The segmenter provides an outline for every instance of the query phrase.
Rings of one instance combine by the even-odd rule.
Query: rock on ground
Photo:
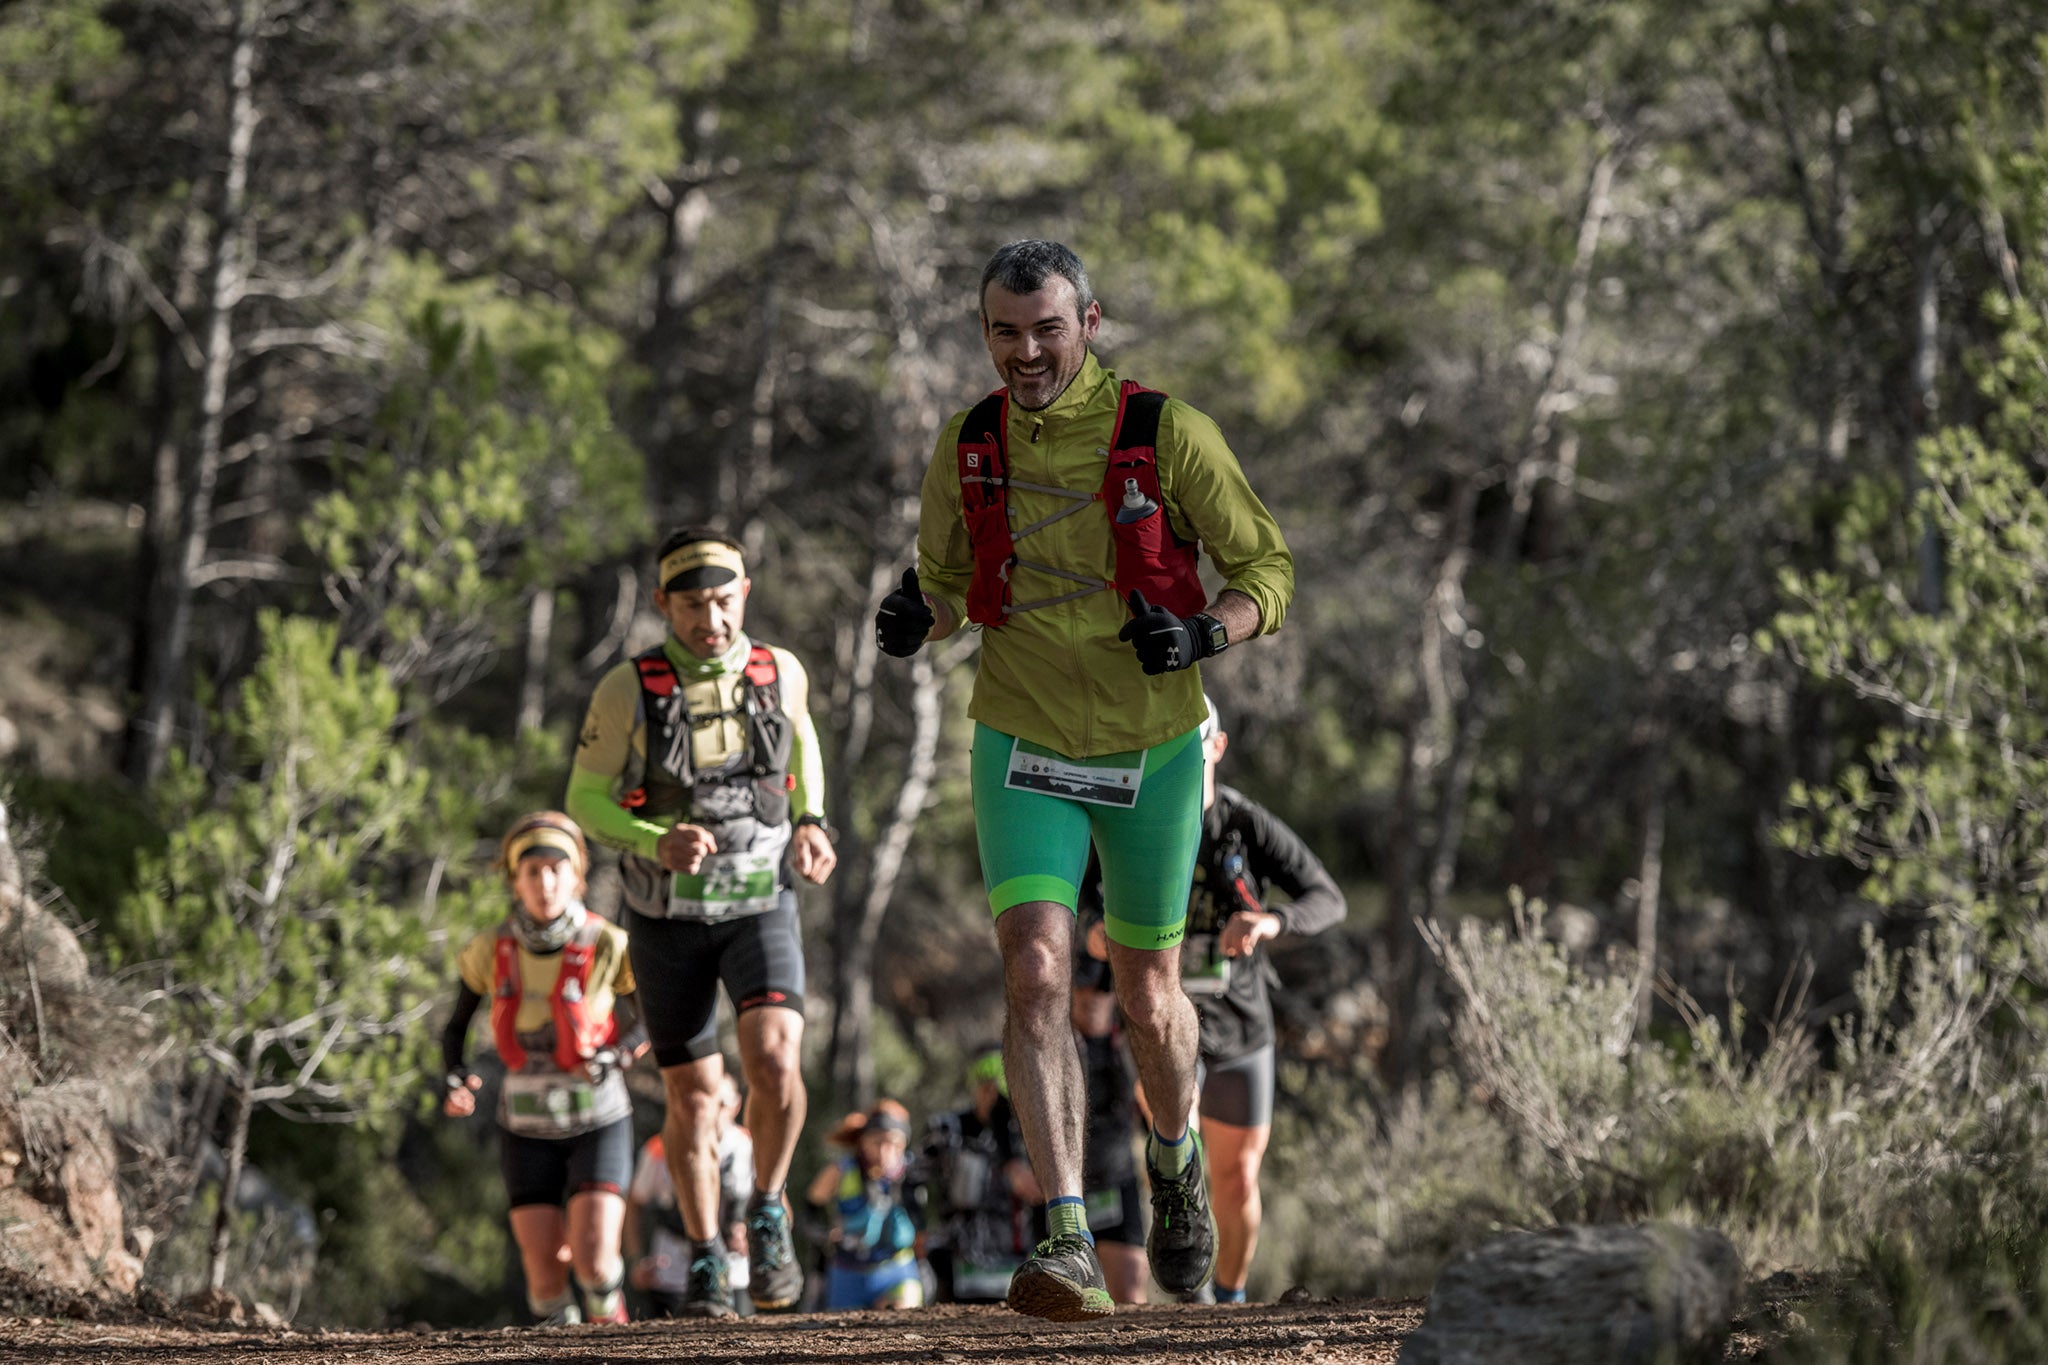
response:
[[[1720,1360],[1739,1305],[1743,1284],[1740,1257],[1726,1237],[1716,1231],[1665,1224],[1633,1226],[1567,1227],[1499,1236],[1446,1268],[1429,1299],[1424,1323],[1399,1354],[1399,1365],[1587,1365],[1695,1364]]]

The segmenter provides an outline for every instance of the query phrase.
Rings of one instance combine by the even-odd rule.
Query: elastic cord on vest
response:
[[[1102,488],[1088,493],[1016,480],[1008,473],[1008,390],[997,390],[972,409],[962,423],[956,447],[962,509],[974,562],[966,602],[968,619],[983,626],[1001,626],[1015,613],[1055,606],[1107,589],[1125,598],[1134,590],[1182,617],[1201,611],[1207,600],[1198,575],[1195,543],[1181,540],[1167,521],[1157,467],[1158,433],[1166,395],[1126,380],[1119,388],[1117,415],[1110,446],[1099,452],[1106,458]],[[1114,547],[1115,575],[1112,581],[1023,558],[1016,542],[1096,502],[1103,504]],[[1070,499],[1073,504],[1020,528],[1011,527],[1007,493],[1010,488]],[[1019,567],[1082,585],[1074,591],[1022,603],[1012,599],[1012,571]]]

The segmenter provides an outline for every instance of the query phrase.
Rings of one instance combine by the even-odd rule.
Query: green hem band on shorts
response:
[[[1177,948],[1185,937],[1185,918],[1177,920],[1169,926],[1141,924],[1104,916],[1104,930],[1110,940],[1127,948],[1162,951]]]
[[[1062,878],[1046,874],[1027,874],[1010,878],[989,891],[989,904],[994,915],[1016,905],[1036,901],[1055,902],[1073,911],[1078,904],[1078,887]]]

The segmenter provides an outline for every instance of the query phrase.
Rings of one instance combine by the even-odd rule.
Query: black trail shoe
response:
[[[1147,1138],[1146,1161],[1153,1217],[1146,1248],[1152,1272],[1161,1287],[1177,1295],[1195,1292],[1211,1278],[1215,1255],[1215,1239],[1205,1180],[1205,1153],[1198,1133],[1189,1130],[1194,1147],[1187,1165],[1178,1177],[1163,1176],[1154,1160],[1154,1142]]]
[[[1086,1238],[1076,1234],[1061,1234],[1038,1243],[1032,1255],[1014,1272],[1005,1303],[1014,1311],[1056,1322],[1086,1321],[1109,1316],[1114,1308],[1094,1245]]]
[[[750,1266],[749,1294],[757,1310],[780,1311],[794,1308],[803,1294],[804,1276],[794,1251],[789,1210],[782,1197],[767,1201],[757,1194],[748,1204],[746,1216],[746,1236]]]
[[[727,1261],[722,1251],[699,1256],[690,1263],[687,1285],[680,1311],[684,1316],[715,1318],[734,1316]]]

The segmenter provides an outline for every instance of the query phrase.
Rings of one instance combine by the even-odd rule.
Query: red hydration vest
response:
[[[1201,611],[1208,599],[1197,574],[1196,542],[1182,540],[1169,525],[1158,475],[1156,450],[1160,416],[1167,395],[1123,380],[1102,488],[1093,497],[1104,505],[1115,547],[1114,590],[1125,600],[1134,589],[1183,618]],[[974,560],[966,604],[968,619],[985,627],[1002,626],[1010,609],[1010,569],[1018,562],[1005,493],[1010,480],[1007,458],[1008,389],[998,389],[976,404],[962,424],[957,446],[963,512]],[[1160,510],[1134,523],[1116,520],[1128,479]]]
[[[553,1061],[560,1070],[573,1071],[620,1036],[616,1019],[608,1009],[601,1017],[592,1013],[588,1001],[589,980],[602,923],[593,916],[561,951],[561,964],[549,999],[556,1034]],[[502,926],[496,940],[494,960],[494,988],[490,1017],[496,1047],[506,1066],[514,1072],[523,1069],[528,1054],[517,1038],[516,1020],[524,988],[519,956],[522,946],[510,929]]]

